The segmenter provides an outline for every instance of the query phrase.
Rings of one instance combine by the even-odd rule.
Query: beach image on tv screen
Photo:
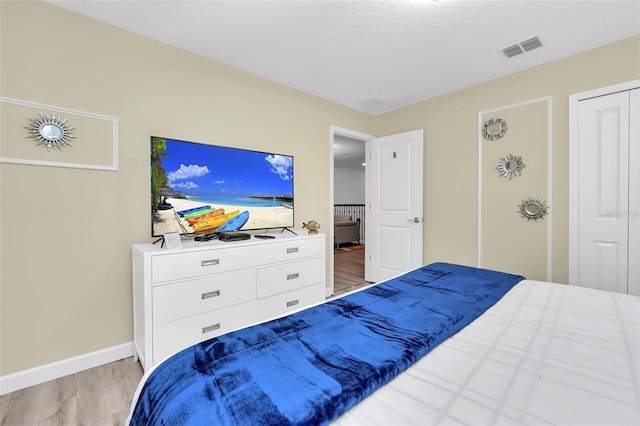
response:
[[[294,223],[293,176],[293,157],[284,155],[156,137],[151,137],[152,222],[152,236],[176,232],[183,234],[210,232],[221,232],[293,227]]]

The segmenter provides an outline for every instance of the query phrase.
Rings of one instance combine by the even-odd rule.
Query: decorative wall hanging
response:
[[[0,97],[0,115],[2,122],[0,129],[0,138],[2,145],[0,156],[0,163],[110,171],[118,171],[118,118],[94,113],[10,98]]]
[[[483,126],[482,133],[485,139],[494,141],[503,137],[507,130],[507,123],[502,119],[498,118],[494,118],[485,122]]]
[[[540,200],[536,198],[530,198],[524,201],[519,205],[519,210],[523,218],[525,218],[530,221],[531,220],[536,221],[539,219],[543,219],[548,213],[548,208],[545,201]]]
[[[63,147],[72,146],[71,141],[74,137],[73,132],[74,128],[67,123],[67,119],[57,118],[54,112],[52,115],[43,115],[41,112],[38,117],[29,119],[29,125],[25,127],[28,131],[28,136],[36,141],[38,146],[44,146],[49,150],[53,147],[61,151]]]
[[[510,179],[515,176],[520,176],[525,165],[522,161],[521,156],[515,156],[510,154],[505,157],[499,159],[499,164],[496,168],[499,172],[501,176],[506,177]]]

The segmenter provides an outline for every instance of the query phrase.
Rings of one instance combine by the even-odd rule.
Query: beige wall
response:
[[[569,95],[640,78],[640,36],[625,40],[475,86],[386,114],[376,121],[374,134],[381,135],[422,128],[425,132],[425,194],[424,263],[436,261],[459,262],[462,258],[472,265],[477,265],[478,240],[478,113],[547,96],[551,97],[552,175],[552,199],[548,201],[552,217],[551,258],[552,281],[564,283],[568,281],[568,223],[569,165],[568,140],[569,136],[568,105]],[[498,262],[494,258],[490,266],[513,272],[523,271],[522,265],[526,265],[531,279],[545,279],[546,271],[530,269],[525,256],[513,256]],[[519,228],[507,227],[498,235],[483,235],[483,250],[486,258],[493,247],[497,248],[503,238],[520,238]],[[483,213],[483,223],[488,219],[490,227],[499,228],[492,218]],[[531,252],[533,250],[524,237],[520,249]],[[498,210],[504,205],[497,196],[492,201]],[[524,173],[533,173],[532,165],[526,166]],[[546,226],[542,223],[530,224],[539,228]],[[537,195],[523,192],[523,198]],[[522,181],[513,180],[512,184],[520,185]],[[492,244],[484,244],[490,237]],[[535,241],[535,247],[539,247],[540,241]],[[531,257],[540,257],[537,251]],[[507,134],[516,132],[512,127]],[[523,110],[515,114],[527,114]],[[513,214],[518,215],[516,206]],[[504,203],[512,203],[505,198]]]
[[[553,279],[564,282],[567,276],[568,218],[568,94],[639,78],[640,36],[377,117],[369,116],[40,2],[0,2],[1,53],[0,95],[119,118],[119,172],[0,164],[0,376],[132,341],[131,265],[130,244],[150,240],[149,193],[149,135],[157,135],[287,153],[295,156],[296,225],[313,217],[321,223],[329,223],[329,125],[333,125],[371,134],[383,135],[421,128],[425,128],[425,263],[438,260],[457,262],[464,257],[471,265],[476,262],[477,240],[478,112],[543,96],[552,96],[553,110]],[[74,144],[92,144],[92,137],[85,135]]]
[[[480,212],[479,229],[480,263],[483,267],[523,275],[530,279],[547,280],[547,250],[549,217],[533,221],[523,218],[519,211],[520,204],[527,199],[534,199],[548,202],[547,186],[548,180],[548,132],[551,123],[548,124],[549,98],[541,98],[531,102],[509,106],[496,111],[483,113],[480,118],[480,124],[497,117],[504,119],[507,124],[508,130],[503,137],[495,141],[483,139],[479,141],[480,170],[481,184],[479,188]],[[524,165],[521,175],[509,179],[500,175],[496,169],[499,159],[511,154],[521,157]]]
[[[331,125],[368,132],[372,117],[303,93],[41,2],[1,2],[1,96],[116,117],[119,121],[119,171],[115,172],[6,164],[0,164],[0,217],[1,257],[0,376],[132,341],[131,244],[150,241],[149,136],[158,135],[295,155],[296,227],[312,218],[329,224],[329,129]],[[74,146],[50,155],[59,160],[84,145],[96,143],[92,135],[82,134],[86,126],[77,126]],[[26,126],[28,116],[22,122],[1,122],[1,126]]]

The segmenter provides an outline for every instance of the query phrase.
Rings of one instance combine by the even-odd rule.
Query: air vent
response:
[[[517,44],[512,46],[511,46],[504,49],[503,50],[504,55],[510,58],[511,57],[515,56],[524,52],[522,48],[518,45]]]
[[[376,96],[372,96],[362,101],[358,102],[358,104],[364,107],[371,108],[375,108],[379,107],[388,103],[386,100]]]
[[[502,51],[505,56],[509,58],[534,49],[541,47],[542,43],[538,37],[533,38],[529,39],[503,49]]]
[[[521,42],[520,44],[525,51],[529,51],[542,46],[542,44],[538,37],[534,37],[534,38]]]

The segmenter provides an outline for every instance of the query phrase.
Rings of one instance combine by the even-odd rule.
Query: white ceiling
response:
[[[339,135],[334,135],[334,167],[339,168],[359,170],[364,170],[363,162],[365,164],[365,145],[363,141],[349,138]]]
[[[394,0],[380,1],[298,0],[210,1],[170,0],[46,0],[51,3],[306,92],[373,115],[380,114],[612,42],[640,34],[640,0],[615,1],[561,0],[502,0]],[[508,59],[501,53],[502,49],[533,37],[540,37],[542,47]]]
[[[640,0],[527,0],[348,0],[197,0],[45,0],[50,3],[174,46],[366,113],[377,115],[635,35],[640,33]],[[337,136],[334,151],[335,167],[358,169],[364,160],[364,144]],[[503,55],[502,49],[538,36],[544,46],[509,59]]]

